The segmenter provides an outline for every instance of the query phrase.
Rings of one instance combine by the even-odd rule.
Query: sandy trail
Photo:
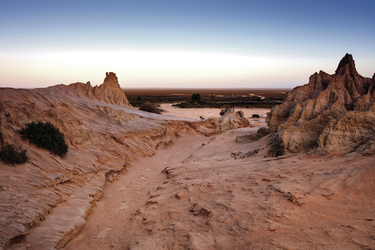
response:
[[[119,179],[113,182],[109,182],[105,185],[103,195],[100,200],[95,205],[92,213],[88,218],[86,224],[78,236],[69,242],[64,249],[93,249],[124,248],[125,242],[130,242],[130,240],[119,237],[119,233],[126,229],[137,210],[142,209],[150,198],[151,194],[159,189],[161,185],[168,183],[167,175],[161,172],[166,168],[172,168],[180,165],[189,159],[193,154],[198,152],[202,147],[215,139],[215,137],[207,137],[199,135],[183,135],[166,148],[157,150],[154,156],[147,158],[140,158],[129,164],[127,172],[119,176]],[[166,115],[188,118],[199,119],[199,115],[203,114],[206,118],[211,117],[217,117],[221,109],[183,109],[172,107],[172,104],[163,104],[162,109],[166,110]],[[250,117],[254,113],[260,114],[261,118],[257,119],[249,119],[255,127],[237,130],[242,132],[256,131],[258,127],[265,126],[265,116],[269,109],[247,109],[244,115]],[[227,146],[232,145],[233,141],[230,144],[226,141]]]
[[[158,150],[153,157],[137,159],[128,166],[127,172],[119,176],[118,180],[114,182],[108,182],[105,187],[103,196],[96,204],[91,215],[89,217],[85,226],[79,235],[68,244],[64,249],[98,249],[121,248],[125,239],[119,237],[118,232],[126,230],[126,226],[138,209],[142,208],[150,197],[151,193],[158,189],[159,186],[168,182],[167,175],[161,172],[167,167],[178,165],[201,148],[203,143],[209,142],[211,138],[198,135],[184,135],[167,148]]]

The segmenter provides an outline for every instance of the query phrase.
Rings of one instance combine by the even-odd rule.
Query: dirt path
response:
[[[65,246],[65,249],[108,249],[113,247],[118,249],[122,245],[117,233],[123,231],[131,217],[135,214],[137,210],[144,206],[150,196],[159,186],[168,181],[166,174],[160,173],[167,167],[172,167],[182,162],[195,152],[200,149],[203,143],[207,143],[212,138],[196,135],[184,135],[174,142],[169,148],[157,150],[153,157],[139,159],[131,163],[128,167],[128,171],[120,176],[118,180],[114,182],[110,182],[106,184],[104,193],[100,201],[97,202],[92,213],[89,217],[87,223],[79,235]]]

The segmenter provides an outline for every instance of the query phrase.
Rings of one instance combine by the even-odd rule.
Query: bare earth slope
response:
[[[268,157],[266,149],[249,158],[235,159],[231,153],[245,152],[264,147],[267,143],[267,138],[252,143],[242,144],[235,143],[236,136],[246,133],[254,132],[257,128],[247,128],[228,131],[211,139],[196,135],[182,137],[167,149],[158,150],[154,156],[133,162],[127,173],[120,176],[119,180],[106,186],[104,195],[93,211],[80,235],[67,244],[66,249],[333,249],[371,249],[375,247],[375,183],[374,156],[351,156],[334,158],[298,155],[278,158]]]
[[[357,150],[363,154],[375,154],[375,73],[372,79],[363,77],[356,71],[354,61],[351,55],[347,54],[340,62],[334,75],[330,75],[322,71],[311,76],[308,84],[293,89],[286,98],[283,104],[274,107],[267,118],[268,127],[275,133],[274,138],[274,155],[314,150],[322,154],[337,152],[348,152]]]
[[[171,144],[172,140],[185,133],[208,135],[219,133],[237,127],[250,125],[246,119],[234,118],[230,114],[220,119],[211,119],[200,121],[146,113],[131,107],[114,73],[107,73],[103,85],[93,88],[90,83],[76,83],[68,86],[60,85],[43,89],[0,89],[0,131],[1,145],[8,143],[27,149],[30,160],[24,164],[13,167],[0,163],[0,247],[27,247],[33,249],[43,249],[60,248],[80,231],[85,223],[95,200],[99,199],[102,194],[104,182],[116,179],[119,173],[126,171],[128,165],[134,158],[154,155],[155,149]],[[22,139],[17,131],[31,121],[48,121],[54,124],[64,133],[69,149],[68,154],[62,158],[52,155],[48,151],[37,148],[27,141]]]

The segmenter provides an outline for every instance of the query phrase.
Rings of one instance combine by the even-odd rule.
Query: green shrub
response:
[[[188,104],[185,102],[180,102],[182,103],[174,104],[171,106],[182,108],[188,108]]]
[[[139,109],[143,111],[159,114],[161,113],[160,109],[157,108],[154,104],[147,102],[148,103],[143,103],[140,107]]]
[[[7,143],[1,147],[0,154],[0,159],[5,163],[10,165],[19,164],[25,163],[28,159],[27,152],[27,150],[22,150],[21,147],[16,148],[15,146]]]
[[[195,104],[200,102],[201,100],[201,95],[199,93],[196,93],[192,94],[192,95],[191,99],[194,104],[195,102]]]
[[[260,118],[260,115],[258,114],[254,114],[253,113],[252,118]]]
[[[49,122],[44,123],[40,121],[38,123],[32,122],[28,124],[23,128],[19,132],[23,137],[28,139],[38,147],[43,148],[49,150],[53,154],[60,156],[60,157],[64,155],[68,152],[68,146],[65,142],[64,138],[64,134],[59,131],[59,129]]]

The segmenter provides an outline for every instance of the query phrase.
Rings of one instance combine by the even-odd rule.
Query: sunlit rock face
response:
[[[113,104],[129,106],[130,104],[127,99],[124,92],[121,88],[118,82],[118,80],[116,74],[112,72],[107,72],[103,84],[93,90],[94,94],[98,100]]]
[[[375,154],[374,138],[375,134],[375,75],[371,78],[362,77],[356,70],[352,55],[346,54],[337,67],[335,74],[331,75],[321,71],[310,76],[309,83],[295,88],[288,94],[283,104],[275,106],[267,116],[267,122],[270,129],[273,133],[271,144],[273,145],[273,155],[279,155],[289,153],[312,151],[322,154],[338,152],[348,152],[356,150],[363,154]]]
[[[82,83],[74,83],[67,86],[63,85],[54,86],[46,89],[55,92],[63,92],[68,95],[74,95],[78,97],[85,97],[103,102],[110,104],[125,106],[131,106],[124,92],[121,88],[119,84],[118,79],[115,73],[111,72],[107,72],[104,81],[100,86],[96,86],[92,87],[91,83],[87,82],[86,84]]]

